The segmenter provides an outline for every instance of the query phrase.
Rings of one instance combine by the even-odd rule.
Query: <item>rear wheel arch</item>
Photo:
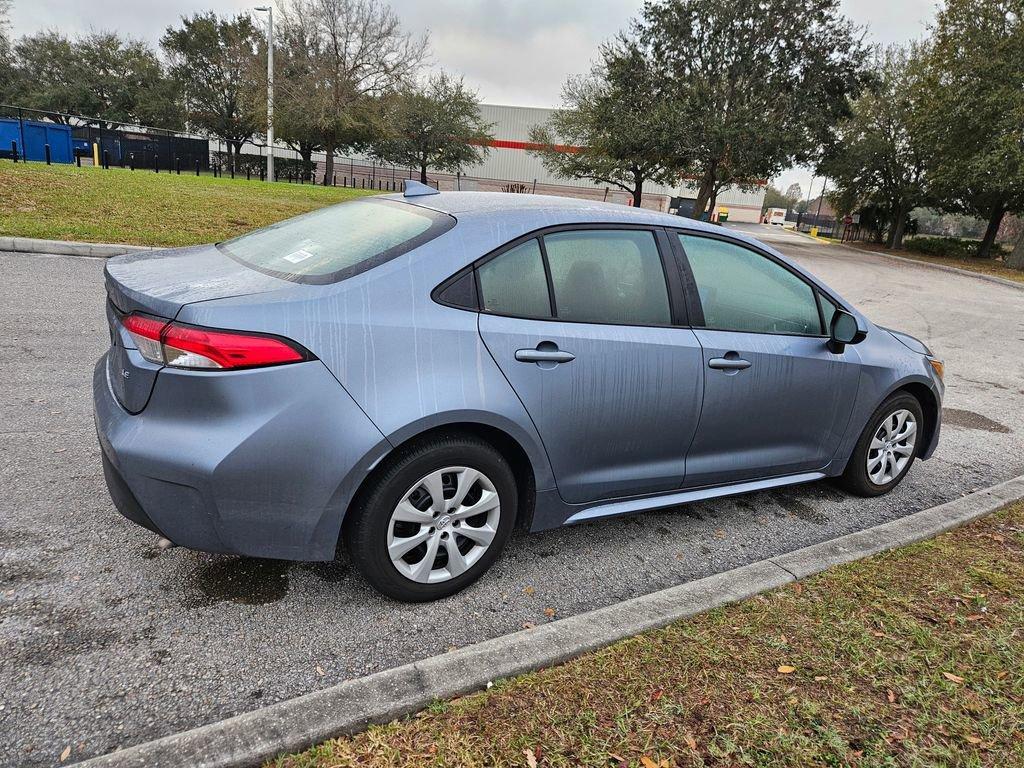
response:
[[[496,449],[511,466],[516,483],[518,495],[517,527],[524,526],[528,530],[532,524],[536,495],[536,473],[528,454],[519,441],[507,432],[495,426],[474,422],[452,422],[431,427],[407,437],[383,457],[361,481],[348,506],[349,510],[356,508],[360,500],[374,485],[378,477],[403,456],[422,445],[442,438],[467,437],[481,440]],[[339,537],[339,546],[353,517],[346,512]]]

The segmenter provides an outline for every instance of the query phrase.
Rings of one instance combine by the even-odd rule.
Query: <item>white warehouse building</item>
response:
[[[544,168],[539,156],[529,151],[533,147],[528,138],[532,127],[547,122],[554,110],[538,108],[483,104],[481,108],[482,118],[493,125],[491,132],[494,138],[484,162],[463,168],[461,180],[442,174],[430,173],[431,178],[437,180],[443,189],[459,186],[463,189],[521,191],[601,199],[630,205],[631,196],[619,188],[586,180],[567,179],[553,174]],[[727,212],[730,221],[755,222],[760,220],[766,185],[762,183],[753,191],[743,191],[735,187],[726,187],[718,196],[717,207],[720,212]],[[667,211],[681,200],[694,199],[698,191],[695,184],[681,180],[680,185],[675,187],[650,183],[644,186],[644,207]]]
[[[493,137],[483,162],[463,167],[458,175],[428,170],[429,182],[443,190],[455,189],[572,196],[631,205],[631,194],[617,187],[586,180],[571,179],[555,175],[545,168],[539,156],[529,150],[536,149],[529,136],[532,126],[546,124],[554,110],[542,108],[481,104],[481,116],[490,125]],[[414,178],[415,170],[382,164],[369,156],[356,154],[335,160],[335,183],[387,190],[399,188],[402,178]],[[761,181],[751,192],[728,186],[718,194],[716,216],[727,214],[730,221],[756,222],[760,220],[767,182]],[[697,185],[682,178],[676,187],[650,183],[644,185],[643,207],[668,212],[693,201],[697,194]],[[277,143],[275,151],[280,158],[299,157],[294,150]],[[314,153],[317,177],[323,175],[324,154]],[[255,145],[245,145],[243,153],[262,154],[263,149]],[[211,141],[211,151],[222,148],[219,143]]]

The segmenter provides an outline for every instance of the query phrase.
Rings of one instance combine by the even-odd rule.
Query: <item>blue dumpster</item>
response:
[[[45,161],[45,145],[50,144],[51,161],[55,163],[73,163],[71,127],[47,122],[0,118],[0,156],[11,157],[12,141],[17,144],[19,159],[38,161]]]

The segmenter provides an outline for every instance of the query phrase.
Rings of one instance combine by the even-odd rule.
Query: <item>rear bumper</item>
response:
[[[271,368],[217,373],[161,370],[146,409],[134,416],[120,407],[110,388],[105,355],[94,369],[93,388],[96,428],[103,455],[105,477],[114,504],[125,517],[187,548],[213,552],[296,560],[331,560],[334,556],[343,516],[358,485],[375,462],[388,451],[388,443],[319,360]]]

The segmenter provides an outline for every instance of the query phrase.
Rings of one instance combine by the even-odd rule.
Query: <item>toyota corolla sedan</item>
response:
[[[516,524],[534,531],[730,495],[830,478],[862,497],[886,493],[935,450],[940,428],[943,367],[921,341],[875,325],[830,288],[774,250],[741,234],[667,214],[572,199],[496,193],[441,193],[411,182],[403,195],[372,197],[329,207],[218,244],[117,257],[105,269],[111,344],[94,373],[95,414],[107,485],[120,513],[180,546],[217,553],[311,561],[334,559],[341,544],[372,586],[397,600],[424,601],[452,594],[479,578],[496,560]]]

